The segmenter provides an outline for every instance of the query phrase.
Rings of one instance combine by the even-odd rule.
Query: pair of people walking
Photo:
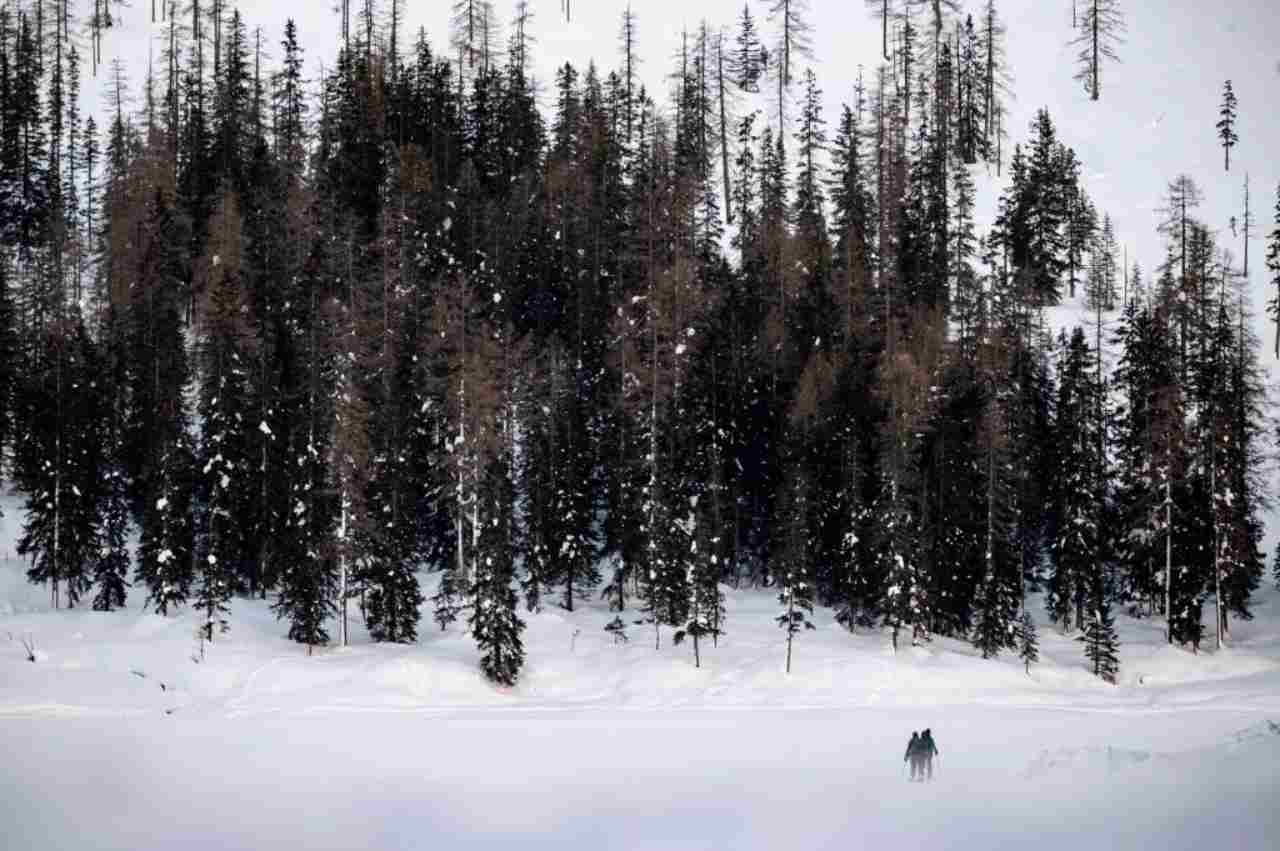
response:
[[[910,780],[917,781],[932,780],[933,768],[933,759],[939,752],[933,739],[930,729],[926,728],[922,733],[913,732],[904,757],[904,762],[910,762]]]

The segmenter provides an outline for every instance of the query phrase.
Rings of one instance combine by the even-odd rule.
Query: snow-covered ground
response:
[[[528,664],[517,688],[503,691],[483,682],[472,642],[457,625],[443,634],[427,620],[416,646],[375,646],[367,641],[353,606],[353,646],[308,655],[287,639],[265,602],[236,600],[229,633],[196,662],[195,616],[158,617],[133,605],[124,612],[50,611],[45,590],[27,585],[11,547],[20,511],[8,498],[0,528],[0,834],[2,849],[333,848],[491,848],[524,845],[572,849],[807,848],[991,848],[1033,844],[1038,848],[1274,848],[1280,831],[1280,596],[1269,583],[1260,594],[1256,621],[1234,625],[1231,648],[1197,655],[1163,644],[1160,622],[1120,618],[1122,675],[1118,686],[1105,685],[1086,672],[1078,644],[1041,624],[1042,662],[1027,676],[1015,658],[983,662],[967,644],[945,640],[893,654],[885,634],[848,634],[820,609],[815,631],[800,635],[789,677],[772,593],[728,590],[727,634],[695,670],[690,646],[655,648],[652,627],[632,626],[628,644],[615,644],[602,627],[613,616],[600,607],[527,615]],[[901,755],[912,729],[933,728],[942,753],[931,785],[906,783]],[[34,641],[37,662],[26,661],[21,639]]]

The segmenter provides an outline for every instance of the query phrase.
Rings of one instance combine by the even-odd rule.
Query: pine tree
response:
[[[1261,490],[1259,439],[1262,433],[1263,385],[1257,361],[1257,341],[1251,332],[1243,297],[1224,286],[1220,292],[1219,322],[1224,327],[1223,377],[1211,424],[1214,466],[1213,491],[1216,552],[1214,596],[1218,647],[1230,636],[1230,615],[1246,620],[1252,619],[1251,600],[1264,572],[1264,558],[1259,549],[1262,527],[1257,514]]]
[[[193,567],[193,531],[190,523],[192,483],[193,453],[187,435],[181,434],[162,447],[149,479],[148,502],[144,505],[139,523],[140,537],[135,575],[148,587],[147,604],[154,605],[156,612],[163,615],[188,600],[195,577]]]
[[[1267,312],[1272,318],[1276,327],[1275,342],[1275,357],[1280,360],[1280,185],[1278,183],[1274,222],[1275,227],[1268,239],[1268,248],[1266,258],[1266,265],[1272,276],[1270,283],[1274,289],[1274,293],[1267,303]]]
[[[1155,613],[1159,596],[1157,566],[1164,562],[1160,504],[1166,496],[1158,481],[1156,446],[1153,442],[1153,427],[1158,419],[1157,389],[1173,380],[1172,345],[1162,335],[1152,311],[1143,300],[1132,294],[1121,316],[1115,339],[1121,355],[1111,378],[1120,398],[1115,420],[1114,452],[1115,456],[1116,557],[1121,569],[1121,587],[1115,589],[1118,599],[1128,602],[1130,615]]]
[[[1055,534],[1052,548],[1053,570],[1046,602],[1051,620],[1069,631],[1073,622],[1081,626],[1091,588],[1102,582],[1102,513],[1103,463],[1098,454],[1101,449],[1098,394],[1102,392],[1094,377],[1096,352],[1090,349],[1081,328],[1076,326],[1069,341],[1063,336],[1060,343],[1063,348],[1055,429],[1056,465],[1054,518]]]
[[[1087,272],[1087,258],[1098,234],[1099,223],[1096,209],[1079,184],[1079,165],[1072,150],[1065,150],[1064,174],[1069,184],[1065,197],[1066,211],[1067,252],[1069,295],[1074,300],[1081,276]]]
[[[253,459],[248,442],[253,420],[251,372],[255,341],[246,320],[248,305],[242,286],[242,253],[239,209],[234,195],[227,192],[212,220],[209,248],[206,283],[201,287],[208,301],[198,313],[203,323],[199,351],[201,382],[199,412],[202,424],[198,461],[197,497],[202,515],[196,519],[197,553],[200,583],[194,603],[204,616],[204,640],[213,642],[215,631],[226,632],[230,598],[241,577],[251,573],[246,564],[253,558],[247,534],[252,527],[250,509],[255,491],[248,481]]]
[[[1009,96],[1011,81],[1005,46],[1006,28],[996,9],[995,0],[986,0],[978,31],[982,68],[980,83],[982,88],[984,128],[982,139],[987,161],[995,156],[998,175],[1001,165],[1000,142],[1005,133],[1001,118],[1007,112],[1003,99]]]
[[[131,560],[127,539],[130,528],[129,494],[122,455],[123,447],[124,389],[127,385],[123,332],[123,324],[116,309],[110,306],[103,323],[102,356],[102,379],[97,388],[100,396],[102,447],[102,472],[97,511],[101,540],[97,556],[93,562],[94,580],[98,590],[92,603],[95,611],[108,611],[125,606]]]
[[[736,47],[730,58],[730,68],[736,85],[742,92],[755,93],[759,91],[759,81],[763,74],[767,65],[768,53],[761,44],[751,12],[749,3],[744,2],[735,43]]]
[[[805,71],[805,92],[799,127],[796,134],[798,168],[793,218],[796,224],[796,236],[814,246],[826,241],[826,229],[821,176],[819,172],[819,160],[825,152],[827,138],[821,108],[822,92],[811,69]]]
[[[636,82],[640,60],[636,50],[637,28],[637,18],[629,2],[623,13],[620,38],[623,57],[622,77],[624,98],[623,103],[623,124],[625,145],[629,148],[633,146],[636,115],[641,102],[636,89]]]
[[[1216,125],[1220,142],[1224,150],[1224,170],[1229,171],[1231,149],[1238,143],[1238,137],[1235,130],[1236,119],[1237,99],[1232,86],[1231,80],[1227,79],[1224,84],[1222,104],[1219,113],[1219,120]]]
[[[976,483],[984,496],[981,517],[982,569],[973,601],[974,617],[973,642],[985,658],[994,658],[1003,650],[1014,646],[1013,638],[1025,643],[1025,637],[1018,634],[1017,610],[1022,602],[1022,572],[1013,531],[1016,480],[1009,456],[1009,393],[999,385],[1002,362],[1007,355],[996,327],[983,327],[977,358],[984,386],[983,409],[975,442],[981,456],[976,459],[982,476]],[[1023,619],[1028,617],[1024,608]]]
[[[1036,625],[1029,611],[1024,611],[1019,621],[1017,631],[1018,652],[1019,658],[1024,664],[1025,671],[1029,675],[1030,665],[1039,661],[1039,650]]]
[[[424,489],[418,486],[414,475],[422,461],[414,438],[430,439],[420,433],[416,413],[430,401],[421,393],[414,363],[418,353],[416,321],[411,308],[398,297],[396,309],[400,312],[388,364],[384,366],[388,385],[372,424],[371,471],[368,492],[370,521],[369,540],[360,573],[360,583],[364,591],[365,622],[374,641],[410,643],[416,640],[420,605],[423,599],[417,576],[421,531],[414,518]]]
[[[781,558],[777,570],[780,587],[778,601],[784,608],[775,620],[785,633],[787,647],[785,672],[790,674],[794,637],[805,630],[815,629],[811,620],[815,595],[811,561],[813,557],[810,527],[810,486],[806,471],[796,470],[790,475],[786,494],[782,501],[781,518],[784,524]]]
[[[15,429],[16,424],[15,395],[22,374],[21,351],[12,293],[9,284],[8,262],[0,261],[0,459],[4,458],[5,454],[17,437]],[[0,473],[4,465],[0,462]]]
[[[511,338],[514,332],[509,328],[490,332],[476,342],[475,357],[468,371],[476,408],[486,410],[477,452],[482,468],[471,508],[472,542],[470,576],[471,615],[468,622],[481,654],[480,667],[489,681],[509,687],[516,683],[525,657],[521,635],[525,625],[517,615],[517,597],[514,583],[516,546],[514,477],[516,416],[519,406],[517,378],[514,368],[523,361],[522,353]]]
[[[1116,49],[1123,40],[1122,34],[1125,29],[1124,15],[1120,9],[1118,0],[1087,0],[1080,22],[1080,33],[1070,44],[1082,46],[1077,58],[1079,69],[1075,76],[1093,101],[1099,100],[1101,89],[1101,67],[1103,60],[1119,61]]]
[[[33,567],[26,572],[30,581],[50,585],[52,607],[57,608],[63,601],[72,608],[92,585],[88,568],[100,545],[96,501],[100,480],[100,453],[98,395],[93,385],[97,372],[97,355],[84,327],[77,317],[56,320],[40,336],[39,347],[15,396],[23,431],[14,448],[14,479],[27,495],[26,518],[17,547],[18,554],[32,556]]]
[[[1113,618],[1110,607],[1104,600],[1095,600],[1082,634],[1076,640],[1084,644],[1084,653],[1091,666],[1092,673],[1107,683],[1116,684],[1119,671],[1118,642]]]
[[[340,646],[349,644],[348,601],[355,593],[359,563],[367,548],[370,524],[367,497],[370,443],[369,438],[369,406],[359,387],[358,376],[362,366],[362,340],[357,336],[352,318],[357,308],[337,305],[336,300],[332,306],[334,331],[331,342],[335,349],[335,379],[332,390],[333,419],[328,468],[330,487],[336,495],[336,526],[333,530],[332,547],[338,563],[336,601]]]

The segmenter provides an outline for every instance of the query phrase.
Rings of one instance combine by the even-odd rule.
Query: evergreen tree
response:
[[[730,66],[735,84],[743,92],[754,93],[759,91],[759,81],[767,67],[768,51],[761,45],[749,4],[744,2],[736,38],[736,48],[731,55]]]
[[[1055,535],[1051,550],[1053,570],[1046,602],[1051,620],[1069,631],[1073,622],[1082,624],[1091,589],[1102,586],[1103,564],[1101,512],[1104,462],[1098,455],[1101,448],[1098,394],[1102,392],[1094,378],[1096,352],[1090,349],[1081,328],[1076,327],[1069,341],[1063,335],[1055,435],[1056,463],[1054,519]]]
[[[254,341],[246,320],[248,306],[241,284],[241,241],[239,212],[233,195],[226,193],[213,219],[207,283],[202,288],[208,301],[199,314],[203,323],[199,353],[201,382],[198,412],[202,423],[196,492],[202,515],[196,519],[197,552],[200,582],[194,605],[203,612],[205,641],[213,641],[215,631],[227,632],[228,603],[239,578],[249,573],[246,564],[252,557],[247,535],[253,524],[248,510],[256,489],[245,484],[253,461],[247,439],[252,432],[251,370]]]
[[[311,647],[329,643],[326,621],[335,612],[334,597],[337,582],[331,542],[334,506],[327,487],[326,460],[330,455],[331,419],[330,395],[326,390],[334,376],[333,353],[324,341],[324,325],[318,311],[321,300],[318,283],[308,275],[303,278],[304,289],[299,292],[294,314],[288,326],[306,340],[295,365],[291,363],[282,382],[296,394],[285,398],[298,418],[286,432],[289,476],[288,504],[277,548],[279,593],[273,607],[278,617],[289,619],[288,638]]]
[[[1276,327],[1275,344],[1275,357],[1280,360],[1280,185],[1278,183],[1274,222],[1275,228],[1269,236],[1266,260],[1266,265],[1272,276],[1270,284],[1274,289],[1274,293],[1267,303],[1267,312],[1272,318]]]
[[[1093,674],[1108,683],[1115,685],[1119,673],[1118,644],[1113,617],[1109,605],[1103,600],[1099,599],[1095,601],[1083,632],[1077,639],[1083,644],[1086,658],[1089,662]],[[1096,593],[1101,596],[1100,588]]]
[[[525,658],[521,636],[525,624],[517,615],[517,597],[514,585],[516,543],[514,478],[517,378],[512,368],[522,361],[508,328],[476,341],[476,357],[468,371],[477,405],[488,408],[479,450],[483,467],[471,510],[472,542],[470,576],[471,615],[468,622],[481,654],[481,670],[490,681],[508,687],[515,684]]]
[[[19,386],[22,373],[21,351],[7,262],[0,260],[0,473],[4,469],[2,461],[7,451],[17,438],[15,429],[17,417],[15,392]]]
[[[1115,487],[1117,560],[1121,568],[1121,587],[1115,589],[1118,598],[1130,604],[1130,615],[1154,614],[1160,597],[1158,566],[1164,563],[1160,519],[1164,491],[1159,486],[1153,431],[1158,415],[1157,390],[1173,381],[1172,351],[1169,341],[1164,339],[1149,306],[1132,295],[1122,314],[1115,339],[1121,354],[1112,378],[1120,399],[1115,421]]]
[[[798,238],[815,243],[825,241],[826,230],[821,176],[818,171],[818,162],[826,149],[825,121],[822,116],[821,107],[822,92],[817,86],[816,77],[811,70],[806,70],[804,102],[796,135],[798,168],[793,216]]]
[[[980,345],[979,356],[985,387],[984,409],[975,442],[981,454],[977,461],[982,477],[977,484],[985,498],[981,518],[981,550],[973,554],[981,557],[982,567],[973,601],[974,617],[973,641],[985,658],[994,658],[1004,649],[1015,647],[1012,639],[1018,639],[1020,655],[1026,648],[1025,624],[1016,621],[1018,609],[1022,602],[1022,572],[1013,530],[1016,479],[1010,463],[1008,428],[1010,394],[997,383],[999,366],[1005,355],[997,337],[991,335]],[[1023,609],[1023,622],[1030,617]]]
[[[790,674],[794,637],[804,630],[815,629],[810,619],[813,612],[815,596],[811,561],[813,557],[810,524],[809,484],[804,470],[796,470],[790,476],[786,494],[782,502],[781,518],[785,524],[780,563],[777,568],[779,587],[778,602],[785,608],[775,619],[786,635],[787,650],[785,672]]]
[[[131,561],[127,540],[130,527],[129,491],[122,459],[124,405],[123,391],[126,386],[126,367],[122,323],[115,308],[110,306],[103,324],[102,355],[102,376],[97,388],[100,395],[102,454],[102,470],[97,511],[101,540],[97,555],[93,562],[94,580],[98,590],[92,603],[95,611],[110,611],[125,605]]]
[[[1010,77],[1005,46],[1006,30],[1004,23],[997,11],[995,0],[986,0],[981,16],[978,33],[982,72],[980,82],[982,88],[984,128],[982,139],[988,163],[995,156],[998,174],[1001,167],[1001,140],[1005,133],[1001,118],[1007,112],[1003,100],[1010,96]]]
[[[1224,84],[1222,104],[1219,113],[1219,120],[1216,125],[1220,142],[1224,150],[1224,170],[1229,171],[1231,148],[1237,144],[1238,138],[1235,129],[1236,119],[1237,99],[1232,87],[1232,81],[1228,79]]]
[[[1030,665],[1039,661],[1039,650],[1036,627],[1033,619],[1029,611],[1024,611],[1019,621],[1017,631],[1018,652],[1019,658],[1024,664],[1025,671],[1029,674]]]
[[[93,582],[88,570],[100,544],[96,497],[100,484],[100,415],[94,382],[98,368],[96,352],[81,321],[76,317],[57,320],[40,336],[39,347],[15,396],[23,430],[14,450],[14,479],[27,495],[26,518],[17,547],[18,555],[31,556],[33,565],[26,573],[30,581],[50,585],[52,605],[74,607]]]

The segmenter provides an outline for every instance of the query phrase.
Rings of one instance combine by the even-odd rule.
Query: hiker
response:
[[[933,759],[939,752],[931,734],[931,730],[926,728],[921,736],[919,744],[919,753],[924,766],[921,772],[922,776],[927,772],[927,779],[931,781],[933,772]]]
[[[910,762],[910,781],[916,781],[918,776],[922,777],[922,767],[921,763],[922,745],[922,741],[917,731],[913,731],[904,756],[904,762]]]

